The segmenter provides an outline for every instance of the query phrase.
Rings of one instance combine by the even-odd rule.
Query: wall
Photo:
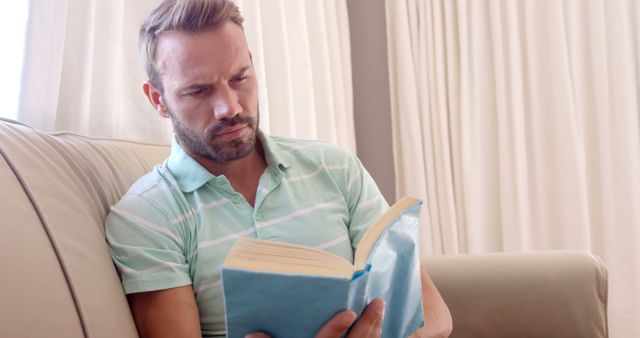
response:
[[[395,175],[394,171],[391,126],[389,80],[388,73],[386,27],[384,0],[347,0],[349,15],[351,46],[355,128],[357,149],[357,154],[365,167],[371,174],[389,203],[395,202]]]

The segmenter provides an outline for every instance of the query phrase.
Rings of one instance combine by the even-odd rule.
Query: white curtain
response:
[[[397,194],[420,196],[428,201],[423,236],[427,253],[468,253],[560,249],[587,250],[605,260],[609,273],[609,317],[611,338],[635,337],[640,331],[640,227],[640,12],[640,4],[635,0],[494,1],[487,0],[386,0]]]
[[[28,25],[24,68],[18,119],[34,127],[49,131],[68,130],[91,136],[112,137],[166,143],[170,135],[170,124],[159,116],[148,104],[141,90],[142,84],[146,78],[137,51],[137,32],[144,16],[156,1],[96,0],[32,0]]]
[[[146,101],[140,86],[146,79],[137,50],[137,35],[140,24],[151,8],[158,4],[160,0],[31,0],[25,66],[18,119],[32,126],[48,131],[67,130],[91,136],[112,137],[167,143],[171,134],[170,122],[159,117]],[[351,82],[349,34],[345,1],[279,0],[245,0],[237,1],[245,17],[245,26],[255,65],[259,75],[261,120],[263,129],[270,134],[323,140],[355,152]]]
[[[245,27],[255,66],[259,73],[261,93],[261,123],[264,129],[276,135],[323,140],[343,147],[355,153],[355,135],[353,121],[353,108],[349,30],[347,9],[345,0],[236,0],[245,18]]]

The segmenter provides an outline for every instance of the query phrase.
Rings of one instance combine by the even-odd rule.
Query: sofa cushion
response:
[[[0,336],[93,337],[137,337],[133,322],[105,241],[103,223],[110,206],[115,203],[135,180],[168,155],[169,147],[114,140],[89,138],[69,133],[49,134],[7,121],[0,121],[0,147],[4,160],[0,181],[2,200],[12,202],[1,204],[2,227],[7,235],[11,230],[11,236],[2,236],[2,250],[30,250],[28,254],[8,253],[0,257],[3,274],[12,274],[18,277],[0,279],[1,299],[11,299],[20,313],[10,317],[3,316],[1,320],[29,318],[30,323],[0,323]],[[10,327],[14,330],[24,330],[19,334],[4,334],[3,330]],[[33,316],[22,316],[30,312]]]
[[[0,297],[5,305],[0,308],[0,337],[29,337],[46,336],[49,331],[59,332],[60,336],[71,337],[83,337],[81,325],[66,280],[48,237],[43,228],[39,226],[40,220],[30,201],[9,165],[3,157],[0,161],[0,176],[2,200],[1,209],[3,234],[0,238],[0,268],[2,275],[0,282]]]

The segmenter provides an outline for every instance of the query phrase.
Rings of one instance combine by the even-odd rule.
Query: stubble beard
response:
[[[217,125],[206,130],[205,137],[201,137],[178,120],[172,112],[168,111],[177,138],[182,147],[189,153],[196,156],[222,164],[241,159],[251,154],[255,148],[256,142],[256,134],[259,123],[259,110],[254,118],[246,116],[236,115],[232,119],[220,121]],[[229,141],[223,141],[217,142],[215,138],[223,129],[237,125],[239,124],[245,124],[249,130],[248,135]]]

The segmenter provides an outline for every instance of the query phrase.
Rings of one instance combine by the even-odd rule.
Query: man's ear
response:
[[[153,108],[163,117],[168,119],[169,115],[165,105],[163,101],[162,96],[160,92],[156,86],[150,81],[146,81],[143,85],[143,90],[146,96]]]

